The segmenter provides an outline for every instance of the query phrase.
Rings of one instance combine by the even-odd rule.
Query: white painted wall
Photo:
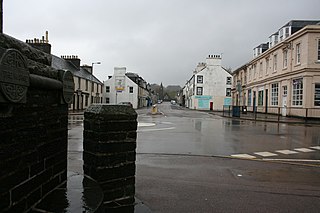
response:
[[[114,74],[111,78],[106,81],[104,81],[103,98],[103,103],[106,103],[106,98],[109,98],[109,103],[112,104],[117,104],[121,102],[130,102],[133,104],[133,108],[137,109],[138,107],[138,85],[126,76],[125,75],[126,71],[126,67],[115,67],[114,70]],[[108,94],[106,91],[106,87],[108,86],[110,87],[110,91]],[[133,93],[130,93],[130,87],[133,87]],[[119,90],[122,86],[123,90]],[[120,80],[121,81],[121,85],[119,85]],[[115,91],[117,87],[118,91]]]
[[[232,87],[232,85],[227,85],[227,77],[233,77],[226,70],[222,68],[221,63],[222,65],[221,55],[211,55],[206,58],[205,67],[204,63],[200,63],[195,70],[194,74],[194,93],[193,95],[186,93],[186,101],[190,100],[187,104],[189,108],[193,109],[197,109],[210,110],[210,102],[214,103],[213,104],[213,110],[222,110],[223,108],[225,98],[230,98],[226,96],[226,89]],[[203,87],[203,92],[202,96],[197,95],[197,87]],[[203,76],[203,83],[198,83],[197,80],[199,75]],[[192,85],[187,84],[186,87],[191,87]],[[188,89],[186,88],[186,92]]]

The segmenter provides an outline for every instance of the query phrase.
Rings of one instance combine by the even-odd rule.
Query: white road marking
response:
[[[253,154],[259,155],[263,157],[267,157],[275,156],[279,155],[274,153],[268,152],[256,152]]]
[[[320,146],[312,146],[314,147],[310,147],[310,148],[320,150]]]
[[[274,151],[276,152],[288,155],[291,154],[295,154],[299,152],[288,150],[276,150],[278,151]]]
[[[320,162],[320,160],[304,159],[275,159],[265,158],[267,159],[263,159],[261,160],[270,161],[281,161],[296,162]]]
[[[173,123],[171,122],[161,122],[162,124],[166,124],[173,125]]]
[[[169,128],[165,128],[151,129],[140,129],[136,131],[138,132],[145,132],[158,131],[171,130],[176,128],[174,127],[167,127]]]
[[[233,154],[235,155],[231,155],[231,157],[240,158],[249,159],[253,159],[257,157],[247,154]]]
[[[154,123],[148,123],[138,122],[138,127],[149,127],[157,125]]]
[[[311,152],[316,151],[311,149],[305,148],[295,148],[297,149],[293,149],[300,152]]]

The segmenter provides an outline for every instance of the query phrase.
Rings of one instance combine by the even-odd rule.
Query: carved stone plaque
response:
[[[30,84],[29,79],[29,73],[26,60],[20,52],[14,49],[7,49],[2,55],[0,59],[0,88],[1,92],[6,99],[11,102],[18,103],[26,103],[26,96],[27,90]]]
[[[75,88],[74,83],[73,74],[69,71],[65,71],[62,78],[63,88],[63,97],[64,101],[68,104],[71,104],[73,100],[74,88]]]

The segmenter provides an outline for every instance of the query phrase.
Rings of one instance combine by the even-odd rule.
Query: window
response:
[[[259,71],[259,77],[262,77],[263,69],[263,64],[264,63],[260,62]]]
[[[88,80],[86,80],[85,91],[88,91]]]
[[[252,69],[250,67],[248,73],[249,77],[248,75],[249,81],[251,81],[252,72],[251,74]]]
[[[81,78],[79,76],[78,81],[78,89],[80,89],[81,85]]]
[[[231,85],[231,77],[227,77],[227,82],[226,83],[227,85]]]
[[[320,38],[318,41],[318,61],[320,61]]]
[[[257,78],[256,77],[256,64],[254,64],[253,67],[253,79]]]
[[[278,87],[278,83],[275,83],[271,85],[271,105],[273,106],[277,106],[278,104],[278,91],[279,91]]]
[[[300,64],[301,62],[301,55],[300,44],[297,44],[296,47],[296,64]]]
[[[197,87],[197,93],[195,94],[200,95],[204,94],[203,93],[203,88],[201,87]]]
[[[94,92],[94,82],[92,82],[91,91]]]
[[[259,90],[261,91],[258,91],[258,106],[263,106],[263,90]]]
[[[231,88],[226,88],[226,95],[227,97],[231,97]]]
[[[133,87],[129,87],[129,93],[133,93]]]
[[[198,75],[197,78],[197,83],[203,83],[203,76],[202,75]]]
[[[277,57],[276,53],[273,57],[273,71],[276,71],[277,69]]]
[[[287,28],[289,27],[285,28],[285,38],[289,37],[289,28]]]
[[[109,104],[110,102],[110,98],[107,97],[106,99],[106,103]]]
[[[287,97],[287,86],[283,86],[283,96],[286,97]]]
[[[295,106],[302,106],[303,96],[303,79],[301,78],[299,79],[294,79],[293,82],[292,99],[292,105]]]
[[[270,57],[266,58],[266,70],[265,71],[266,75],[268,75],[269,63],[270,59],[268,58]]]
[[[287,68],[288,62],[288,50],[284,50],[283,55],[283,68]]]
[[[252,92],[250,88],[248,91],[248,106],[251,106],[251,100]]]
[[[315,86],[314,102],[314,106],[320,106],[320,83],[316,83]]]
[[[88,102],[89,96],[87,95],[85,95],[85,106],[88,106]]]
[[[106,86],[106,93],[110,93],[110,86]]]

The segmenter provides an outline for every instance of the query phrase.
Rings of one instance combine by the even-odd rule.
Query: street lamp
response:
[[[92,75],[93,73],[93,65],[96,64],[101,64],[101,62],[93,62],[92,65]]]

